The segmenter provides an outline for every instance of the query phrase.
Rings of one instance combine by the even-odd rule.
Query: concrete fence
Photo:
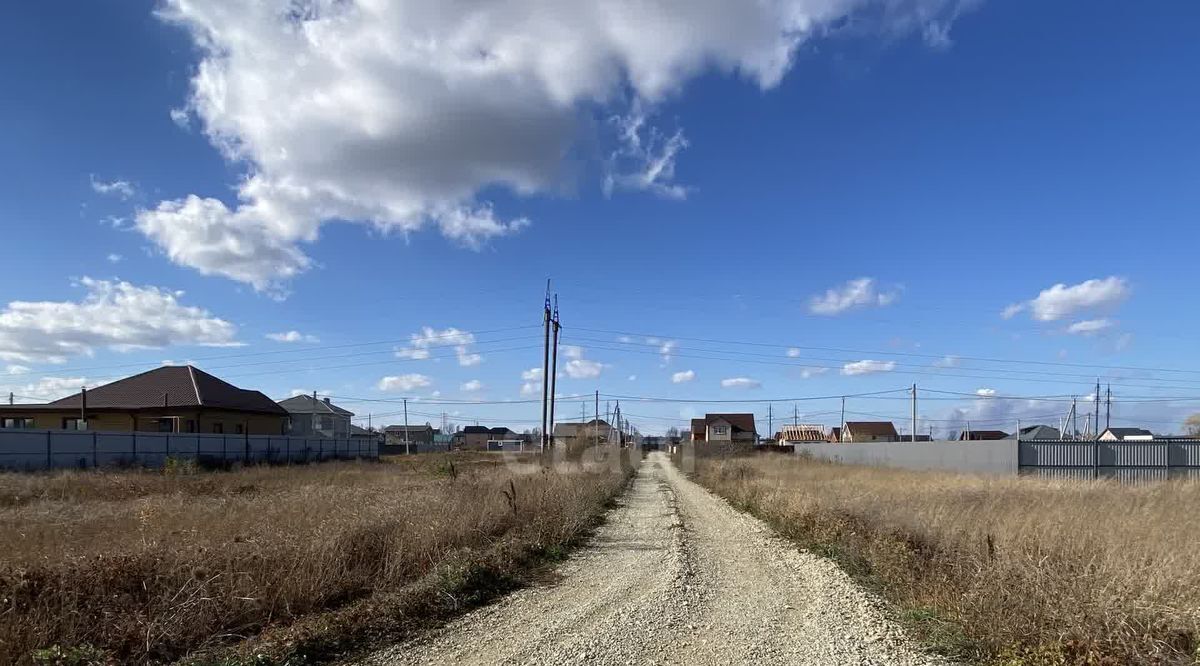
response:
[[[1169,439],[1128,442],[1034,440],[1006,440],[857,443],[797,443],[794,451],[837,463],[859,464],[920,470],[941,470],[972,473],[1003,474],[1075,479],[1111,479],[1134,482],[1181,478],[1200,479],[1200,440]]]
[[[190,460],[218,465],[234,462],[249,463],[294,463],[379,457],[378,447],[374,440],[367,438],[336,439],[254,435],[40,430],[0,430],[0,469],[25,470],[134,466],[143,467],[162,467],[167,459]]]

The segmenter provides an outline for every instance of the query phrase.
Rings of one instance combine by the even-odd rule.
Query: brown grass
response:
[[[254,653],[320,659],[376,635],[403,633],[450,616],[518,584],[530,566],[561,554],[591,527],[626,480],[630,467],[589,461],[551,463],[532,456],[520,464],[500,465],[496,454],[406,457],[390,463],[330,463],[309,466],[253,468],[221,473],[164,474],[160,472],[63,472],[50,475],[0,475],[0,663],[29,663],[36,650],[57,646],[86,648],[120,663],[164,663],[191,654],[236,655],[246,651],[224,647],[231,644],[252,645]],[[269,630],[249,644],[243,640]]]
[[[830,464],[775,455],[728,459],[697,459],[695,479],[814,551],[831,556],[851,573],[888,596],[920,637],[959,658],[1005,664],[1196,664],[1200,634],[1200,484],[1179,482],[1124,486],[1113,482],[1075,482],[915,472]]]

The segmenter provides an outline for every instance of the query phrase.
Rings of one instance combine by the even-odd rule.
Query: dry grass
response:
[[[696,460],[696,479],[813,550],[833,557],[852,573],[888,596],[927,641],[957,656],[989,663],[1022,664],[1196,664],[1200,634],[1200,484],[1178,482],[1124,486],[1113,482],[1073,482],[915,472],[829,464],[791,457],[760,456],[749,458]]]
[[[334,463],[293,467],[254,468],[222,473],[166,474],[159,472],[64,472],[51,475],[0,475],[0,663],[28,663],[39,648],[87,646],[119,663],[165,662],[193,654],[238,655],[224,647],[269,630],[253,642],[254,652],[319,658],[375,634],[401,633],[450,615],[514,585],[530,566],[561,553],[589,529],[627,478],[628,466],[576,461],[554,464],[532,457],[517,465],[497,465],[498,455],[464,455],[407,457],[392,463]]]

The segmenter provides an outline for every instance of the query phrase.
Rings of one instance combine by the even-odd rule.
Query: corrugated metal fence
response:
[[[217,465],[233,462],[250,463],[294,463],[379,457],[378,444],[371,438],[336,439],[254,435],[36,430],[0,430],[0,469],[33,470],[59,468],[82,468],[116,466],[162,467],[167,459],[190,460]]]
[[[1020,474],[1046,477],[1079,479],[1112,478],[1124,481],[1147,481],[1180,478],[1200,479],[1200,439],[1164,439],[1160,440],[1114,442],[1092,441],[1022,440],[1018,447],[1018,468]]]

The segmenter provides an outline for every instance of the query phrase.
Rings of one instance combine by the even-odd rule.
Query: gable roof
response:
[[[87,391],[87,407],[97,409],[128,409],[198,407],[254,412],[285,416],[289,413],[261,392],[239,388],[192,366],[164,366],[104,385]],[[68,408],[78,408],[82,406],[81,392],[50,402],[48,406]]]
[[[830,427],[830,431],[828,437],[829,441],[841,441],[842,428],[839,426]]]
[[[431,424],[427,423],[420,425],[410,425],[406,426],[402,425],[389,425],[384,428],[384,432],[425,432],[429,431],[438,432],[438,429],[433,428]]]
[[[708,425],[719,419],[728,422],[733,428],[735,432],[739,431],[757,433],[756,429],[754,415],[750,413],[711,413],[706,415],[704,419],[700,419],[703,427]],[[693,419],[693,425],[698,420]]]
[[[853,435],[894,436],[898,438],[898,434],[892,422],[888,421],[869,421],[859,422],[849,421],[845,423],[845,429],[848,434]]]
[[[301,413],[305,414],[320,413],[329,413],[353,417],[354,413],[321,399],[314,400],[312,395],[301,394],[278,402],[279,405],[291,413]]]
[[[820,425],[801,425],[784,425],[776,438],[783,441],[817,442],[825,441],[826,437],[825,433]]]
[[[1133,427],[1110,427],[1103,432],[1107,432],[1117,437],[1122,438],[1130,436],[1153,436],[1152,432],[1145,429]]]
[[[461,431],[464,434],[490,434],[490,429],[485,426],[481,426],[473,425],[464,427]]]

